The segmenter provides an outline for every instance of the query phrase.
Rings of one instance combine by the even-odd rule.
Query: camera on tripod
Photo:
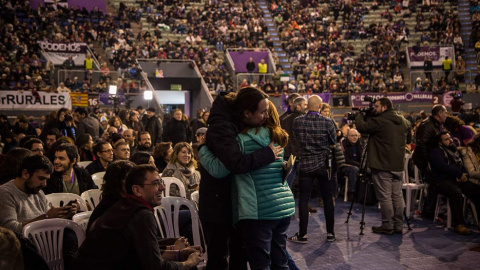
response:
[[[355,111],[347,114],[347,120],[355,120],[357,114],[359,113],[364,114],[365,117],[369,117],[373,116],[375,111],[374,108],[374,104],[378,100],[372,97],[367,96],[365,97],[364,97],[363,101],[370,102],[369,106],[368,107],[364,107],[352,108],[352,111]]]

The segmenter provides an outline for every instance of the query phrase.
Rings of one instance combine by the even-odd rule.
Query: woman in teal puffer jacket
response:
[[[251,269],[261,269],[268,267],[275,269],[289,269],[287,265],[286,240],[286,234],[290,221],[290,217],[294,214],[295,208],[294,199],[288,184],[283,182],[283,157],[268,165],[250,173],[233,175],[232,190],[233,223],[241,228],[247,248],[249,262]],[[240,133],[237,138],[243,153],[248,154],[258,149],[268,146],[272,141],[285,148],[288,140],[288,134],[281,128],[278,114],[273,103],[264,98],[259,104],[257,111],[264,109],[268,117],[260,126],[251,126],[253,122],[247,119],[256,112],[247,113],[242,117],[243,122],[249,126]],[[211,175],[217,178],[225,177],[230,173],[220,161],[206,147],[202,146],[199,152],[201,164]]]

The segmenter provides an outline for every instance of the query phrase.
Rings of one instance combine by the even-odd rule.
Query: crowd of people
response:
[[[413,151],[415,164],[425,176],[430,191],[422,216],[432,215],[430,200],[440,194],[450,198],[455,232],[469,234],[463,211],[463,195],[467,196],[480,209],[477,169],[480,165],[476,158],[480,136],[473,127],[480,123],[479,109],[462,117],[467,123],[452,115],[441,105],[434,106],[429,117],[424,111],[417,117],[414,113],[405,118],[394,111],[390,99],[383,98],[375,103],[375,117],[364,119],[362,114],[358,114],[354,123],[346,121],[336,123],[331,117],[331,108],[316,95],[306,99],[296,94],[289,96],[287,111],[280,116],[266,94],[256,88],[246,87],[239,91],[216,99],[210,112],[199,111],[196,118],[190,121],[178,108],[169,120],[158,118],[154,108],[118,111],[104,128],[96,116],[79,107],[72,112],[64,108],[53,114],[42,125],[35,125],[24,115],[19,115],[12,126],[4,115],[0,116],[4,152],[0,163],[2,204],[10,211],[1,210],[0,225],[19,233],[27,223],[50,218],[71,218],[79,209],[78,204],[47,208],[45,194],[58,193],[73,193],[79,195],[88,190],[98,188],[91,176],[106,171],[102,189],[107,199],[93,211],[95,219],[90,221],[86,240],[79,250],[66,251],[65,264],[68,269],[76,262],[86,266],[104,264],[110,257],[91,259],[92,253],[108,249],[109,222],[129,217],[126,213],[145,218],[145,230],[152,230],[157,225],[148,212],[119,212],[119,208],[139,207],[135,203],[141,202],[146,208],[160,205],[161,193],[165,188],[159,173],[164,177],[176,177],[183,183],[187,199],[192,199],[192,192],[200,191],[199,211],[209,251],[207,263],[213,267],[222,267],[228,264],[227,258],[230,254],[230,263],[249,264],[254,267],[269,265],[287,265],[292,269],[297,269],[286,248],[287,230],[295,208],[294,194],[299,195],[300,225],[298,233],[287,238],[294,243],[308,243],[307,233],[308,215],[313,212],[309,205],[314,181],[318,183],[318,195],[322,198],[327,229],[326,241],[335,241],[334,218],[334,203],[339,191],[345,188],[349,200],[354,200],[359,184],[357,180],[363,150],[369,152],[368,165],[372,170],[376,194],[382,210],[382,225],[371,228],[374,233],[391,235],[403,232],[403,203],[401,188],[404,178],[404,154]],[[158,245],[136,259],[149,266],[147,256],[155,256],[159,263],[193,265],[200,262],[201,247],[190,247],[180,259]],[[301,160],[293,163],[295,180],[284,181],[282,160],[288,160],[292,154]],[[137,218],[125,223],[125,235],[134,235],[133,239],[144,239],[135,229]],[[254,228],[272,229],[271,239],[263,239]],[[180,187],[172,186],[169,196],[181,196]],[[118,252],[137,242],[118,242]],[[172,241],[191,241],[191,232],[187,229],[181,233],[187,236],[186,240],[176,239]],[[266,254],[260,251],[265,244],[273,248]],[[41,200],[41,204],[32,209],[32,200]],[[90,161],[84,169],[77,165],[81,161]],[[365,134],[370,134],[369,146],[365,147]],[[395,146],[385,148],[386,142],[395,141]],[[425,161],[430,163],[430,173],[426,173]],[[343,187],[343,177],[348,179],[348,187]],[[246,252],[240,248],[242,240],[247,247]],[[24,205],[28,210],[21,210],[15,205]],[[230,189],[241,196],[230,196]],[[260,204],[249,205],[252,198]],[[180,245],[173,250],[188,248]]]
[[[235,2],[207,1],[202,9],[195,7],[187,9],[182,1],[143,1],[135,8],[120,4],[118,16],[105,15],[97,9],[39,7],[33,11],[27,3],[3,0],[1,43],[2,84],[13,90],[55,91],[48,64],[41,59],[36,41],[44,39],[61,42],[99,42],[112,51],[107,58],[118,72],[117,84],[123,92],[142,91],[136,58],[185,59],[195,60],[211,92],[231,92],[216,98],[210,111],[200,110],[192,121],[179,108],[161,117],[154,107],[91,113],[83,108],[61,109],[43,117],[40,124],[20,113],[12,124],[5,115],[0,115],[2,152],[0,164],[0,234],[10,235],[13,243],[28,223],[47,219],[58,218],[71,219],[80,209],[79,201],[59,207],[49,205],[45,195],[56,193],[79,194],[98,187],[93,180],[92,175],[103,172],[102,201],[94,209],[88,225],[87,238],[77,251],[75,240],[65,231],[64,263],[66,269],[96,267],[190,269],[202,262],[202,246],[191,246],[191,225],[180,232],[187,238],[161,239],[153,211],[161,202],[165,186],[162,177],[175,177],[183,183],[187,199],[193,199],[192,193],[200,192],[198,206],[208,252],[207,269],[247,269],[247,261],[251,269],[280,268],[298,269],[286,248],[286,241],[304,244],[308,242],[307,232],[309,215],[317,210],[309,205],[315,181],[318,185],[326,222],[325,241],[336,241],[334,224],[335,198],[342,189],[350,200],[355,200],[363,152],[367,151],[376,194],[381,207],[381,225],[372,227],[373,234],[403,234],[403,201],[401,187],[404,180],[405,153],[413,153],[413,160],[429,187],[427,200],[421,215],[432,218],[438,193],[449,198],[454,229],[458,234],[470,234],[463,210],[463,195],[467,196],[480,210],[479,166],[480,136],[475,128],[480,124],[480,108],[469,114],[448,115],[445,106],[435,105],[431,112],[405,118],[396,111],[388,98],[377,99],[370,118],[358,113],[354,123],[345,118],[340,124],[333,120],[330,106],[315,95],[306,99],[297,94],[289,94],[287,111],[280,115],[266,93],[249,85],[236,92],[218,52],[228,47],[249,47],[274,46],[257,3],[253,1]],[[402,42],[408,42],[409,30],[403,18],[417,14],[417,22],[430,21],[428,29],[414,29],[431,32],[429,39],[421,42],[455,45],[458,65],[464,47],[458,37],[460,26],[457,14],[434,1],[425,1],[421,7],[407,0],[395,4],[374,0],[370,8],[352,1],[340,1],[331,5],[308,1],[297,2],[275,1],[270,3],[270,10],[278,28],[283,48],[291,60],[298,63],[294,70],[295,81],[287,83],[286,92],[312,93],[316,92],[405,91],[401,65],[405,58],[398,52]],[[92,91],[91,77],[86,64],[85,78],[70,78],[58,86],[64,91]],[[387,10],[380,15],[392,21],[385,25],[374,23],[364,27],[364,16],[382,5],[391,5],[396,16]],[[133,37],[130,21],[140,22],[143,15],[155,29],[153,35],[147,31]],[[299,231],[287,238],[287,231],[295,211],[294,195],[298,195]],[[341,42],[345,39],[369,39],[366,50],[357,57],[351,44]],[[456,70],[451,80],[447,76],[432,84],[431,92],[462,79]],[[23,261],[12,255],[9,264],[36,262],[36,269],[41,269],[45,264],[40,257],[25,257]],[[97,90],[104,91],[112,78],[105,63]],[[299,157],[290,168],[295,178],[284,180],[284,164],[292,155]],[[162,39],[165,31],[186,35],[185,41]],[[271,92],[282,92],[285,87],[274,76]],[[181,186],[173,186],[167,196],[181,196]],[[477,18],[478,3],[472,2],[472,17]],[[343,16],[343,26],[335,25],[339,16]],[[365,146],[365,135],[370,135],[371,141]],[[83,168],[78,162],[91,162]],[[342,186],[344,176],[348,186]]]

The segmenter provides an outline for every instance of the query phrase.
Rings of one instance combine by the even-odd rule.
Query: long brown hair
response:
[[[272,101],[268,100],[269,104],[268,114],[269,116],[267,120],[265,121],[264,126],[268,128],[270,130],[271,134],[271,138],[273,142],[285,148],[288,142],[288,134],[285,130],[281,128],[280,123],[279,115],[277,111],[275,106]]]

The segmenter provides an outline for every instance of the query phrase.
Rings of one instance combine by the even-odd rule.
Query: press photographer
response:
[[[370,117],[365,117],[366,113],[358,113],[355,118],[357,130],[361,133],[369,136],[367,150],[367,165],[371,171],[376,195],[381,207],[382,218],[382,222],[381,226],[371,228],[374,233],[387,234],[402,233],[402,225],[403,221],[402,216],[405,205],[403,200],[402,191],[403,174],[407,133],[410,127],[410,122],[403,117],[400,113],[394,111],[392,101],[385,97],[375,101],[373,108],[373,115]]]

